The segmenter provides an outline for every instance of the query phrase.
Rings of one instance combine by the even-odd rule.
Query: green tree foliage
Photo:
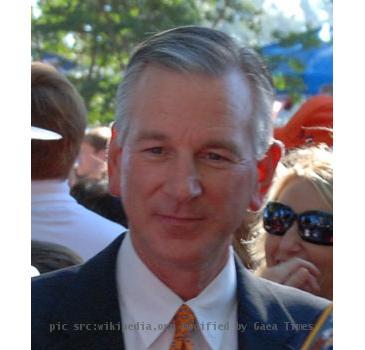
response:
[[[293,72],[297,72],[299,75],[291,75],[273,74],[274,85],[278,91],[290,91],[291,99],[294,103],[303,99],[302,92],[306,90],[306,87],[302,79],[299,74],[304,72],[306,67],[304,61],[293,58],[289,58],[283,55],[277,55],[270,57],[269,66],[273,70],[279,65],[284,62],[291,68]],[[292,46],[296,44],[301,43],[304,51],[309,49],[320,48],[323,44],[323,43],[318,36],[318,28],[315,29],[308,27],[306,31],[301,33],[283,33],[275,30],[272,34],[275,41],[279,43],[283,48]],[[256,48],[259,53],[261,48]]]
[[[239,37],[260,38],[263,21],[267,18],[255,1],[251,0],[84,0],[38,0],[38,7],[32,11],[32,56],[34,60],[41,59],[47,53],[56,54],[73,63],[75,68],[65,71],[69,78],[77,87],[84,99],[89,112],[89,124],[105,124],[113,120],[115,107],[114,103],[116,90],[131,53],[136,44],[156,32],[181,25],[200,24],[228,31]],[[289,46],[298,41],[303,43],[305,48],[318,45],[318,38],[312,28],[308,28],[306,33],[298,34],[287,32],[274,32],[272,37],[285,46]],[[273,79],[277,89],[294,91],[294,95],[304,86],[301,78],[283,76],[276,74]],[[283,61],[288,61],[287,57],[270,57],[269,63],[271,68]],[[289,65],[299,72],[305,68],[302,62],[291,59]],[[235,24],[233,32],[226,24]],[[251,46],[256,44],[248,42]]]
[[[205,9],[203,13],[204,21],[214,28],[218,28],[224,26],[225,23],[240,22],[245,24],[245,28],[257,34],[259,33],[260,29],[259,21],[257,20],[262,13],[262,10],[256,6],[252,0],[215,0],[211,1],[200,1]]]
[[[196,24],[201,21],[201,17],[194,1],[184,0],[92,0],[83,1],[77,0],[40,0],[38,4],[41,11],[40,15],[36,16],[32,12],[32,55],[34,60],[40,59],[45,53],[55,53],[75,63],[77,68],[67,73],[69,77],[76,86],[84,98],[89,111],[89,121],[92,125],[97,122],[106,123],[113,119],[114,107],[114,99],[117,86],[121,78],[121,73],[127,63],[130,53],[135,45],[152,33],[179,25]]]

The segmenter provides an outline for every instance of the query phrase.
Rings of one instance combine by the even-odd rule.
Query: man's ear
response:
[[[108,159],[108,166],[109,188],[109,192],[113,195],[118,197],[121,195],[120,186],[121,164],[121,159],[122,149],[117,139],[117,132],[114,124],[112,127],[112,134],[109,146]]]
[[[263,159],[257,162],[258,183],[256,188],[251,199],[250,208],[253,212],[259,210],[261,206],[265,196],[270,187],[276,168],[281,157],[283,153],[284,147],[280,141],[274,140],[267,151]]]

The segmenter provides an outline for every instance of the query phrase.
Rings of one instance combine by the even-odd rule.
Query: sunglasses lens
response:
[[[305,240],[312,243],[324,245],[333,245],[333,218],[331,214],[322,212],[312,211],[314,212],[307,212],[299,216],[299,225],[302,237]]]
[[[279,203],[271,202],[265,207],[263,214],[263,224],[266,231],[270,234],[282,236],[290,227],[293,222],[295,215],[292,210],[288,207]]]

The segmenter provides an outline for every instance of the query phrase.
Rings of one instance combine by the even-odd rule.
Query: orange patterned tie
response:
[[[194,315],[191,309],[187,305],[183,304],[179,309],[175,315],[173,321],[175,325],[175,335],[172,343],[169,350],[193,350],[193,344],[191,340],[187,337],[189,333],[193,330],[196,320]]]

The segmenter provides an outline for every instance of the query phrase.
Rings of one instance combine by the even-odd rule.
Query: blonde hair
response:
[[[325,144],[321,144],[315,148],[315,146],[295,149],[287,154],[282,160],[280,165],[277,170],[273,183],[269,191],[267,198],[268,201],[275,200],[280,194],[287,184],[295,178],[305,179],[311,183],[328,207],[332,209],[333,205],[333,154],[329,147]]]

